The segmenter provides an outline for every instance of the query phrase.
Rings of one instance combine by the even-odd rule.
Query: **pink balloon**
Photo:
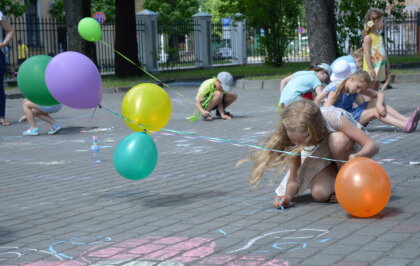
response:
[[[102,98],[102,82],[100,74],[95,64],[86,56],[78,52],[68,51],[57,55],[48,63],[45,74],[45,78],[48,90],[57,101],[69,107],[77,109],[86,109],[98,106]]]

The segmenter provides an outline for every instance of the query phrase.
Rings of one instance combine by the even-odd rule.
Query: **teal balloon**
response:
[[[117,172],[122,176],[128,179],[137,180],[145,178],[151,174],[155,168],[158,159],[156,146],[154,141],[148,134],[141,132],[137,132],[129,135],[119,142],[114,152],[113,156],[114,166]]]
[[[78,26],[78,31],[81,37],[87,41],[91,42],[95,42],[100,40],[102,37],[102,33],[100,24],[94,19],[89,17],[86,17],[79,21]]]
[[[51,61],[52,57],[45,55],[37,55],[29,58],[23,62],[19,69],[17,79],[17,84],[24,97],[36,104],[46,106],[50,106],[60,104],[50,93],[46,84],[45,75],[46,69],[49,62]]]

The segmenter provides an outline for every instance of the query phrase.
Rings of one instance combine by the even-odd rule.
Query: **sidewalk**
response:
[[[12,126],[0,128],[1,201],[0,206],[0,265],[142,265],[178,266],[186,265],[420,265],[420,173],[419,128],[415,133],[406,134],[379,122],[370,123],[368,129],[371,135],[381,146],[381,151],[374,159],[384,166],[392,181],[392,197],[386,208],[377,216],[366,219],[353,218],[337,204],[317,204],[306,198],[299,200],[293,208],[283,211],[272,208],[275,186],[269,184],[270,173],[259,190],[250,189],[247,184],[250,165],[235,167],[235,163],[250,152],[249,148],[215,140],[209,140],[162,131],[152,135],[158,148],[159,162],[153,173],[146,179],[134,181],[123,178],[114,170],[112,157],[115,146],[132,131],[127,128],[122,119],[103,109],[97,109],[91,121],[93,110],[78,110],[65,107],[59,113],[52,115],[65,126],[60,133],[52,136],[46,135],[48,125],[40,122],[41,136],[25,137],[20,135],[29,125],[16,123],[21,113],[21,99],[8,99],[6,115]],[[238,102],[229,109],[235,116],[234,120],[189,123],[184,118],[192,113],[196,87],[173,87],[168,90],[172,98],[173,109],[172,118],[165,128],[248,144],[256,144],[274,128],[279,117],[273,110],[279,96],[277,90],[238,90]],[[420,90],[417,84],[405,83],[392,83],[394,88],[385,92],[387,103],[405,115],[409,114],[420,102]],[[114,93],[106,91],[101,105],[118,113],[124,93]],[[101,163],[91,163],[90,140],[94,134],[101,142]]]

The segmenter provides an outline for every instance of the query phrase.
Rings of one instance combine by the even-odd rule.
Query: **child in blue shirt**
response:
[[[280,97],[279,104],[282,108],[288,105],[293,102],[301,100],[303,95],[307,93],[315,91],[318,95],[322,90],[322,83],[329,83],[329,77],[331,72],[330,68],[328,64],[323,63],[314,67],[307,71],[299,71],[281,80],[280,87],[280,91],[281,95]],[[319,106],[319,102],[316,97],[314,101]]]

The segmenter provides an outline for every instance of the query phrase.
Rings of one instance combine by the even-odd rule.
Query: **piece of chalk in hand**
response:
[[[283,212],[284,208],[281,204],[280,209],[281,210],[282,210]],[[277,199],[277,200],[280,204],[281,200],[278,198]]]

